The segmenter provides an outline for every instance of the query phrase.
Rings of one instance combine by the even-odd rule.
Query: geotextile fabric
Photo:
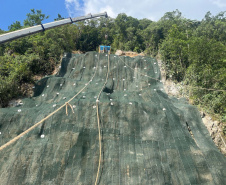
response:
[[[226,161],[224,156],[218,151],[201,119],[198,111],[195,107],[188,104],[186,100],[169,97],[164,91],[159,68],[155,58],[137,56],[133,58],[122,56],[110,55],[108,80],[100,96],[98,105],[101,133],[101,164],[98,179],[98,184],[173,184],[177,185],[186,184],[216,184],[223,185],[226,181]],[[86,87],[76,98],[72,100],[67,108],[68,116],[66,114],[65,107],[14,143],[0,151],[0,184],[43,184],[88,184],[94,184],[97,173],[99,157],[99,147],[96,102],[99,93],[104,85],[108,69],[108,55],[94,52],[88,52],[84,54],[66,54],[62,61],[61,68],[57,75],[46,77],[37,82],[34,88],[34,95],[30,98],[25,98],[18,107],[0,108],[0,147],[41,120],[66,102],[83,88]]]

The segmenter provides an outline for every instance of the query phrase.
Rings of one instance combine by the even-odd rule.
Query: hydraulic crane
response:
[[[35,26],[19,30],[15,31],[0,35],[0,44],[5,42],[13,40],[18,38],[23,37],[36,33],[40,32],[56,27],[64,25],[69,24],[76,22],[81,21],[88,19],[97,18],[95,17],[100,17],[105,16],[103,17],[108,17],[107,12],[103,12],[105,13],[93,14],[87,14],[89,15],[73,18],[68,18],[61,20],[48,23]]]

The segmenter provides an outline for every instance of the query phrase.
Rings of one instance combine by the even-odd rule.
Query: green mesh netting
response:
[[[134,58],[110,55],[110,65],[108,81],[100,97],[99,108],[102,142],[102,153],[101,166],[98,180],[99,184],[131,184],[135,185],[142,184],[176,184],[180,185],[185,184],[225,184],[226,176],[225,168],[226,164],[225,157],[218,151],[201,120],[198,110],[193,106],[189,105],[183,98],[179,100],[169,96],[164,92],[159,69],[155,59],[147,57],[138,57]],[[108,64],[108,55],[94,52],[89,52],[83,55],[66,55],[63,59],[60,71],[57,75],[45,77],[35,85],[33,98],[22,99],[22,104],[16,107],[0,109],[0,145],[4,144],[30,127],[61,106],[72,97],[89,82],[93,75],[95,75],[92,81],[85,90],[81,93],[70,103],[75,113],[68,107],[68,117],[64,108],[36,128],[2,151],[0,151],[0,184],[16,185],[27,184],[47,185],[52,184],[83,184],[87,185],[94,184],[97,172],[99,156],[99,146],[96,107],[96,99],[105,81]]]

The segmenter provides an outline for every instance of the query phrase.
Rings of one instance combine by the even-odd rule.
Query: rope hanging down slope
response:
[[[95,182],[95,185],[97,185],[99,175],[101,160],[101,151],[102,153],[101,146],[102,148],[101,144],[101,140],[100,125],[99,112],[98,108],[99,98],[107,82],[109,73],[109,59],[110,55],[108,55],[108,68],[105,82],[102,88],[97,97],[96,102],[97,118],[98,125],[99,141],[99,156],[98,169]]]

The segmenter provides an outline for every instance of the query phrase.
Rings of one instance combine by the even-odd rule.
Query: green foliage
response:
[[[3,56],[5,51],[5,44],[1,44],[0,47],[0,56]]]
[[[141,51],[144,49],[142,44],[142,40],[141,35],[137,32],[141,32],[140,31],[139,27],[141,28],[142,28],[141,24],[140,27],[139,24],[139,20],[130,16],[128,16],[125,14],[119,14],[115,20],[115,23],[114,28],[115,26],[114,40],[112,44],[113,48],[117,48],[118,49],[134,51],[135,49],[139,51],[140,50]],[[144,25],[143,28],[147,27],[145,25]],[[142,24],[143,24],[144,21],[143,19]],[[146,23],[147,24],[147,20]]]
[[[3,56],[5,51],[5,44],[0,44],[0,56]],[[6,32],[0,29],[0,35],[5,33]]]
[[[209,11],[202,21],[196,21],[184,18],[179,10],[171,12],[167,12],[160,20],[156,22],[146,19],[139,20],[123,13],[118,15],[115,19],[109,18],[104,18],[94,19],[60,27],[4,44],[0,46],[0,91],[1,95],[0,104],[6,106],[8,100],[21,94],[20,87],[21,83],[32,81],[34,75],[46,75],[51,73],[62,55],[65,51],[70,52],[74,50],[79,50],[84,52],[92,50],[98,50],[99,45],[111,45],[112,53],[117,49],[141,52],[143,51],[147,54],[152,56],[161,55],[166,72],[167,78],[171,78],[176,81],[181,81],[189,87],[190,96],[196,104],[202,105],[210,112],[220,115],[222,120],[226,120],[225,92],[208,90],[213,89],[226,90],[226,12],[221,12],[213,17]],[[39,24],[48,17],[39,10],[32,9],[28,14],[23,26],[17,21],[9,26],[9,31],[13,31],[25,27]],[[59,13],[55,21],[64,19]],[[4,31],[0,30],[0,34],[5,33]]]
[[[189,64],[188,59],[188,49],[189,43],[188,45],[188,40],[184,31],[176,25],[172,25],[171,29],[169,31],[167,38],[162,42],[161,47],[161,53],[163,57],[165,68],[167,72],[168,70],[167,77],[172,76],[173,78],[174,79],[178,81],[182,81],[185,75],[185,73],[186,69]]]
[[[0,29],[0,34],[2,34],[6,32]]]
[[[16,21],[16,22],[12,24],[8,27],[9,31],[15,31],[22,28],[22,26],[20,22],[21,21]]]
[[[185,82],[195,87],[197,86],[208,89],[214,89],[225,90],[226,88],[226,46],[218,41],[212,39],[210,40],[204,37],[205,38],[193,38],[193,42],[191,42],[191,51],[192,55],[190,56],[192,63],[187,69],[187,73],[185,78]],[[191,95],[195,101],[196,104],[200,104],[203,106],[205,106],[208,111],[217,114],[222,115],[222,116],[226,114],[226,108],[225,104],[226,92],[215,91],[201,90],[191,90]]]
[[[15,22],[8,27],[9,31],[14,31],[18,30],[22,28],[22,26],[20,22],[21,21],[17,21]]]
[[[56,19],[53,20],[56,21],[64,19],[59,13],[58,16]]]
[[[205,108],[208,112],[221,115],[221,119],[225,121],[226,108],[225,103],[226,93],[222,91],[214,91],[214,89],[222,90],[226,90],[226,44],[225,40],[226,34],[226,19],[225,12],[221,12],[216,17],[212,17],[210,12],[207,12],[204,19],[200,22],[193,21],[182,18],[179,13],[178,16],[172,16],[175,14],[169,13],[165,14],[164,19],[159,21],[165,21],[166,27],[170,27],[168,32],[164,31],[165,37],[160,45],[160,51],[167,74],[167,76],[177,81],[182,81],[189,86],[190,96],[194,101],[195,104],[198,104]]]
[[[25,27],[30,26],[39,25],[43,22],[42,21],[49,18],[49,16],[46,16],[44,13],[43,15],[41,10],[39,10],[31,9],[31,13],[28,13],[27,15],[27,19],[24,20],[24,25]]]
[[[28,42],[28,39],[26,38],[20,38],[22,39],[15,40],[8,43],[6,45],[5,51],[9,53],[13,53],[18,55],[22,55],[25,54],[25,53],[27,50],[28,49],[32,46],[32,43]]]
[[[3,77],[1,74],[0,79],[0,106],[4,107],[8,105],[8,101],[14,98],[19,96],[21,94],[19,90],[19,84],[17,79],[10,77],[12,76],[8,77]]]
[[[87,25],[83,24],[82,26],[80,23],[79,32],[79,40],[78,38],[76,46],[78,49],[79,47],[81,51],[87,51],[96,50],[96,47],[100,45],[101,43],[101,42],[98,36],[97,37],[99,29],[94,25],[97,24],[93,21],[89,21],[89,23]]]
[[[144,46],[145,52],[150,55],[155,56],[157,55],[159,49],[159,45],[162,41],[164,38],[163,33],[163,29],[158,23],[154,22],[152,22],[148,27],[143,30],[140,31],[140,34],[142,38]]]
[[[16,97],[21,94],[20,90],[21,86],[22,83],[29,82],[32,80],[32,73],[29,69],[29,64],[31,61],[33,57],[32,55],[27,56],[23,55],[13,56],[6,55],[4,56],[0,56],[0,95],[1,93],[0,100],[0,105],[2,106],[6,106],[9,100]]]

